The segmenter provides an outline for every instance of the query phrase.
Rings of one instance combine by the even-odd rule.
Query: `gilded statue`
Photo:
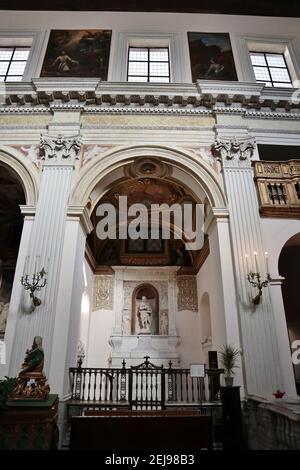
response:
[[[44,362],[44,351],[42,345],[42,337],[36,336],[33,341],[32,348],[26,351],[26,355],[20,371],[17,384],[11,395],[11,399],[16,400],[22,400],[26,399],[35,400],[42,400],[46,399],[49,393],[50,389],[49,385],[47,384],[47,380],[43,372]]]

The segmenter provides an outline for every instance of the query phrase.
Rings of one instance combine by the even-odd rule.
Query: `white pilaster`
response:
[[[14,343],[16,327],[19,314],[19,308],[21,300],[24,295],[24,291],[20,281],[22,274],[23,276],[25,259],[28,252],[28,248],[30,243],[32,227],[33,225],[35,208],[26,206],[22,206],[20,211],[25,215],[24,220],[16,267],[14,281],[12,290],[5,334],[6,358],[6,364],[0,365],[0,377],[3,378],[9,375],[9,365],[12,354]]]
[[[249,255],[249,269],[259,271],[264,277],[266,273],[259,212],[256,190],[253,180],[253,171],[251,167],[251,158],[254,148],[254,142],[249,139],[216,139],[215,148],[222,160],[224,181],[227,194],[230,213],[231,240],[235,266],[238,305],[239,311],[247,392],[263,395],[268,395],[283,386],[282,373],[279,366],[280,362],[274,315],[269,292],[266,287],[263,292],[260,304],[255,306],[252,302],[253,292],[247,279],[248,270],[245,260],[245,254]],[[254,252],[257,252],[257,268],[255,262]]]
[[[49,381],[52,393],[58,393],[62,401],[68,397],[69,389],[69,382],[68,367],[76,366],[77,352],[77,345],[79,334],[82,295],[84,288],[83,268],[85,248],[86,236],[91,230],[92,226],[84,208],[78,208],[75,212],[74,208],[68,210],[61,259],[61,268],[58,280],[58,284],[56,310],[50,367],[49,376]]]
[[[175,269],[177,270],[171,269],[169,273],[168,292],[169,315],[169,335],[172,336],[177,336],[176,317],[177,319],[177,272],[178,268]]]
[[[115,321],[114,328],[112,334],[115,335],[122,335],[122,325],[123,303],[123,295],[122,297],[123,290],[124,272],[124,268],[120,267],[114,268],[115,274],[115,284],[114,295],[115,317]]]
[[[210,247],[210,254],[214,259],[213,263],[214,271],[214,285],[216,290],[213,301],[213,305],[218,311],[218,315],[215,311],[219,328],[215,328],[214,337],[214,344],[220,349],[225,342],[232,345],[241,351],[241,356],[238,360],[238,366],[235,370],[235,385],[241,386],[241,396],[244,396],[244,382],[242,366],[243,351],[240,338],[236,288],[234,274],[233,259],[230,241],[229,220],[227,211],[213,211],[207,221],[208,225],[207,230],[209,235]]]
[[[27,254],[30,260],[26,264],[26,274],[31,275],[44,267],[47,272],[47,286],[38,294],[43,303],[29,314],[30,300],[27,292],[24,299],[20,302],[18,310],[15,333],[15,338],[10,359],[9,374],[13,376],[17,374],[25,352],[31,344],[34,336],[38,335],[43,337],[43,345],[45,352],[45,371],[48,376],[52,348],[53,334],[56,311],[60,268],[65,229],[66,209],[69,196],[74,164],[80,148],[78,137],[66,138],[46,136],[41,138],[41,148],[44,154],[43,171],[38,202]]]

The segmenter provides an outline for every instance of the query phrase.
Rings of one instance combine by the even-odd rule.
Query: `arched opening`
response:
[[[221,210],[222,216],[226,211],[226,202],[217,172],[205,162],[191,153],[158,146],[141,147],[137,146],[107,152],[87,163],[82,169],[71,197],[71,204],[86,206],[94,229],[88,237],[86,247],[86,263],[90,290],[112,299],[106,307],[93,298],[89,339],[90,344],[109,344],[111,348],[108,364],[119,367],[124,357],[132,364],[139,364],[145,355],[166,365],[172,360],[173,365],[188,364],[192,361],[198,361],[201,356],[201,340],[197,326],[199,319],[197,294],[190,291],[197,282],[197,277],[210,253],[208,236],[204,233],[204,245],[199,249],[186,249],[186,240],[184,231],[176,221],[173,214],[167,224],[161,216],[156,226],[159,236],[154,238],[149,231],[146,238],[138,237],[120,236],[120,217],[124,212],[120,203],[121,198],[127,199],[127,227],[135,217],[128,210],[135,205],[143,205],[146,209],[146,220],[151,221],[150,207],[154,204],[171,206],[176,204],[182,209],[184,204],[189,204],[192,209],[192,225],[194,230],[196,204],[204,204],[204,219],[213,220],[212,208]],[[103,220],[104,213],[99,213],[105,205],[115,208],[116,217],[110,227],[116,236],[100,238],[97,233],[99,221]],[[137,309],[144,297],[150,303],[151,311],[155,311],[150,331],[147,326],[142,327],[137,314]],[[89,365],[98,366],[100,357],[89,348]],[[178,292],[177,275],[186,276],[186,281]],[[142,290],[136,297],[138,287],[147,285],[155,287],[152,292]],[[169,228],[170,238],[162,236],[165,227]],[[111,281],[114,285],[114,291],[110,297],[111,287]],[[146,319],[148,307],[146,302],[144,310]],[[147,224],[143,221],[140,225],[143,229]]]
[[[0,163],[0,337],[4,336],[5,331],[10,300],[14,277],[20,242],[23,225],[23,219],[19,205],[25,203],[25,194],[22,186],[17,176],[14,171],[10,169],[7,165]]]
[[[287,241],[282,249],[279,259],[279,274],[285,278],[282,285],[282,293],[285,311],[287,325],[291,348],[292,348],[293,342],[300,339],[300,320],[299,297],[300,262],[300,231]],[[300,394],[300,364],[294,364],[294,371],[298,394]]]
[[[185,185],[157,175],[150,177],[147,172],[144,176],[132,175],[128,169],[127,175],[114,183],[113,187],[109,187],[105,193],[94,206],[91,216],[94,229],[87,239],[89,255],[93,265],[96,269],[104,271],[106,267],[117,266],[178,266],[186,273],[195,271],[199,262],[200,250],[190,251],[185,249],[183,235],[180,240],[182,227],[178,229],[175,223],[175,216],[172,212],[169,222],[165,223],[162,214],[159,215],[157,226],[157,236],[152,236],[151,227],[151,206],[156,205],[176,205],[180,208],[185,204],[191,204],[194,208],[197,202],[192,192],[187,189]],[[113,236],[104,239],[100,239],[97,225],[101,219],[99,215],[99,208],[108,205],[116,209],[116,220],[120,221],[122,216],[121,201],[126,198],[126,210],[135,205],[143,205],[148,212],[146,221],[141,223],[138,230],[146,236],[132,239],[127,231],[125,240],[120,233],[120,224],[113,227]],[[136,217],[125,214],[129,228]],[[146,172],[150,164],[146,160],[145,165]],[[169,229],[170,237],[166,234],[166,229]]]

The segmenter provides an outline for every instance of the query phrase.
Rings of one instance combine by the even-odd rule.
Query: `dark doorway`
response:
[[[295,340],[300,340],[300,306],[299,299],[300,277],[300,232],[289,239],[284,246],[279,257],[279,274],[285,278],[282,287],[282,294],[284,303],[288,332],[291,346]],[[296,382],[298,395],[300,395],[300,365],[294,365],[295,380]]]

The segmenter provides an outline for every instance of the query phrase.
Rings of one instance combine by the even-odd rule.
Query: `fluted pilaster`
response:
[[[257,252],[257,262],[259,271],[265,276],[266,271],[263,246],[257,197],[253,179],[253,171],[251,165],[251,159],[255,145],[253,139],[243,140],[235,139],[216,139],[215,150],[222,162],[224,182],[229,203],[231,240],[235,266],[242,345],[247,389],[247,393],[269,394],[282,386],[282,380],[279,362],[279,354],[274,317],[268,288],[264,289],[260,304],[256,306],[251,301],[253,293],[247,278],[248,271],[245,259],[245,254],[249,254],[249,266],[255,267],[255,261],[253,253]]]
[[[66,210],[69,196],[74,165],[80,149],[79,136],[66,139],[61,137],[41,136],[41,151],[43,155],[43,172],[34,222],[31,234],[31,239],[24,269],[29,276],[45,267],[47,274],[47,285],[38,295],[43,304],[31,312],[31,303],[27,292],[22,296],[17,320],[14,345],[10,365],[10,374],[15,375],[19,368],[25,352],[30,345],[35,335],[42,336],[46,359],[45,368],[47,373],[49,366],[49,359],[51,355],[51,349],[56,308],[57,293],[66,218]]]

